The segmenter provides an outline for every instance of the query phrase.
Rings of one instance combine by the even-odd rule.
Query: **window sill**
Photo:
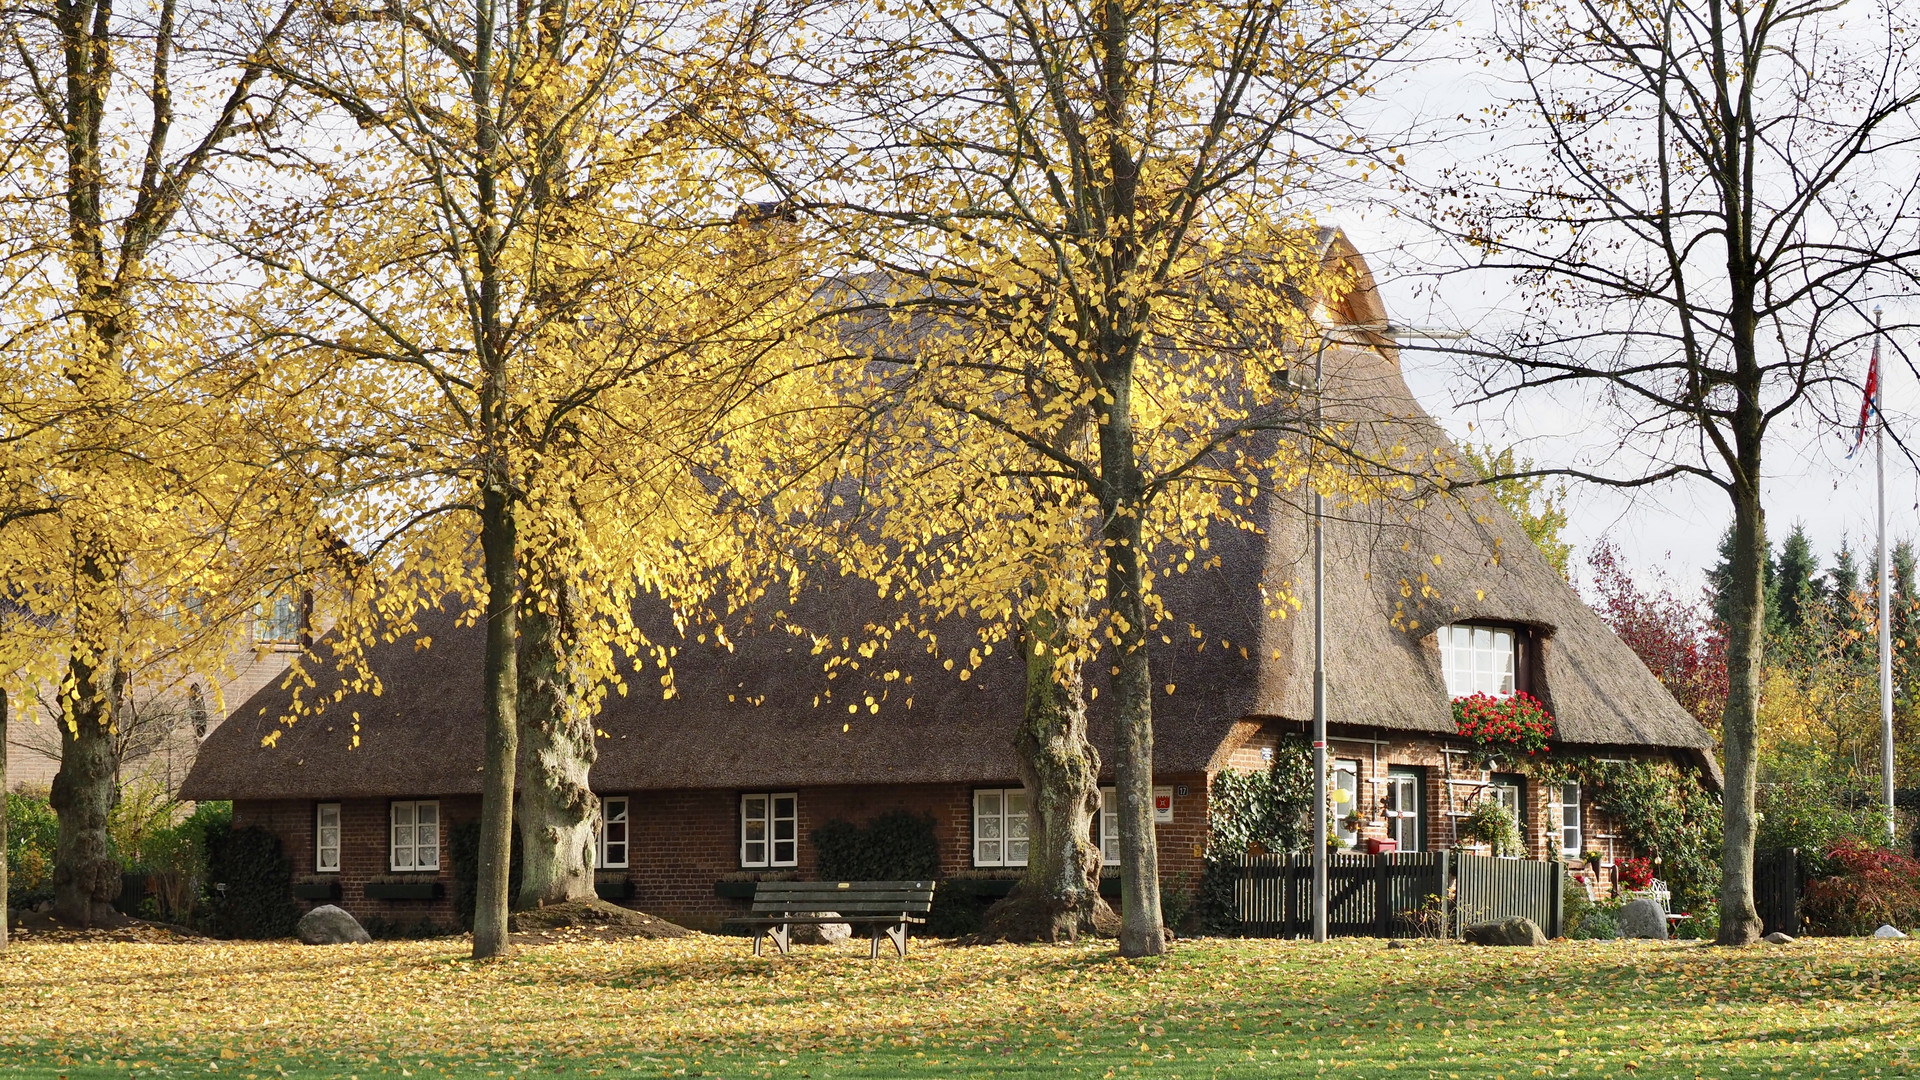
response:
[[[364,888],[365,898],[373,900],[437,900],[445,893],[441,882],[435,881],[403,882],[399,881],[370,881]]]
[[[342,895],[341,885],[337,878],[316,878],[297,881],[292,885],[292,894],[296,899],[307,900],[320,900],[331,901],[340,899]]]

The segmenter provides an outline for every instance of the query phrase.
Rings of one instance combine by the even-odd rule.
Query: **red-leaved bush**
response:
[[[1545,751],[1554,732],[1554,719],[1541,701],[1521,691],[1507,697],[1495,697],[1480,693],[1453,699],[1456,733],[1487,749],[1516,750],[1529,755]]]
[[[1920,925],[1920,861],[1891,850],[1875,847],[1854,838],[1845,838],[1828,845],[1826,858],[1839,872],[1809,882],[1801,896],[1800,911],[1810,932],[1831,935],[1865,935],[1886,924],[1907,930]]]

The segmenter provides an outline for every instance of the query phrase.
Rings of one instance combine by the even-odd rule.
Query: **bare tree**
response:
[[[1859,362],[1874,297],[1908,293],[1915,282],[1915,87],[1902,26],[1912,9],[1809,2],[1674,0],[1653,4],[1574,0],[1537,4],[1509,0],[1499,8],[1493,44],[1516,71],[1518,90],[1490,120],[1509,148],[1489,164],[1452,170],[1428,195],[1432,221],[1470,252],[1469,267],[1513,275],[1527,300],[1516,322],[1465,353],[1479,373],[1482,399],[1520,408],[1555,393],[1582,394],[1592,416],[1612,416],[1619,440],[1609,470],[1543,469],[1624,487],[1696,479],[1723,491],[1733,511],[1729,692],[1722,721],[1727,775],[1720,942],[1749,943],[1761,933],[1752,895],[1758,684],[1762,646],[1765,458],[1786,425],[1829,415],[1855,401],[1846,370]]]

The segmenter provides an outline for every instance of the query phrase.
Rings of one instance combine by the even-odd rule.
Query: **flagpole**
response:
[[[1894,753],[1892,712],[1892,688],[1890,599],[1891,587],[1887,539],[1884,452],[1885,413],[1879,408],[1877,386],[1872,407],[1880,420],[1875,430],[1878,507],[1878,563],[1879,677],[1882,747],[1883,792],[1888,845],[1896,844]],[[1880,348],[1881,308],[1874,308],[1875,324],[1874,355],[1876,368]]]

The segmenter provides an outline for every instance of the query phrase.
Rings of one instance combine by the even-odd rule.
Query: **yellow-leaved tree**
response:
[[[1164,950],[1152,813],[1153,685],[1147,646],[1167,612],[1155,579],[1206,563],[1209,528],[1257,528],[1255,505],[1276,489],[1301,485],[1309,458],[1345,458],[1347,438],[1313,426],[1296,383],[1284,376],[1317,351],[1321,308],[1350,284],[1305,209],[1330,164],[1366,154],[1338,117],[1402,33],[1386,13],[1335,4],[1047,0],[1009,4],[918,0],[836,13],[846,32],[825,83],[846,90],[831,143],[835,183],[798,189],[795,203],[845,236],[851,262],[820,302],[838,317],[827,348],[840,359],[829,408],[792,422],[848,425],[829,462],[837,505],[816,541],[840,550],[844,569],[916,601],[933,616],[961,613],[981,627],[966,662],[977,665],[996,641],[1017,641],[1028,662],[1028,711],[1017,741],[1038,795],[1030,868],[1008,936],[1057,936],[1087,927],[1098,857],[1087,837],[1099,763],[1085,735],[1081,669],[1102,664],[1116,730],[1124,955]],[[1360,471],[1321,468],[1314,482],[1348,492]]]
[[[271,286],[252,315],[301,422],[281,434],[301,470],[331,493],[324,516],[367,560],[335,637],[338,663],[353,669],[367,643],[407,631],[420,611],[444,603],[485,625],[483,789],[473,952],[479,958],[507,953],[508,857],[518,791],[527,903],[592,897],[592,713],[599,695],[622,682],[622,659],[668,659],[633,622],[635,598],[648,591],[697,619],[717,575],[743,571],[715,495],[693,468],[713,426],[748,394],[750,370],[777,340],[799,277],[779,230],[745,205],[732,179],[738,103],[752,101],[740,59],[757,48],[759,25],[685,4],[606,0],[525,4],[429,1],[407,5],[325,5],[294,24],[269,63],[297,89],[309,123],[281,164],[285,195],[229,241],[255,258]]]
[[[216,192],[222,152],[275,121],[280,99],[263,66],[232,54],[271,46],[285,27],[288,7],[229,8],[168,2],[124,11],[104,3],[63,1],[0,11],[0,236],[0,547],[0,574],[8,583],[0,679],[22,701],[50,686],[58,701],[62,759],[50,796],[60,821],[54,873],[55,917],[81,927],[108,916],[122,873],[108,849],[107,816],[116,794],[115,727],[128,703],[161,692],[188,669],[218,673],[244,637],[254,601],[274,577],[297,573],[313,534],[298,489],[282,486],[257,436],[269,402],[257,397],[253,365],[223,348],[218,295],[234,283],[233,269],[187,240],[184,217],[217,218],[231,208]]]

